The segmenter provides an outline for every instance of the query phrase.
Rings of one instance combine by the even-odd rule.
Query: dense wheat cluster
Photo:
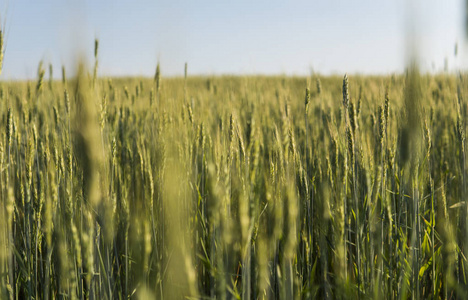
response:
[[[154,78],[107,79],[97,77],[97,41],[95,70],[79,67],[78,74],[56,81],[39,65],[37,82],[0,82],[0,286],[2,299],[208,299],[343,299],[462,299],[468,296],[468,239],[465,136],[467,108],[465,75],[421,75],[412,67],[403,75],[383,77],[322,77],[314,75],[307,78],[277,77],[189,77],[179,78],[165,79],[158,64]]]

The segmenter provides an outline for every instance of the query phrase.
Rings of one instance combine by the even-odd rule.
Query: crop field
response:
[[[80,65],[75,75],[62,70],[62,80],[49,79],[54,67],[39,65],[36,81],[0,82],[0,299],[424,299],[466,299],[468,295],[468,238],[467,173],[465,136],[468,113],[467,75],[463,74],[426,75],[411,67],[404,74],[389,76],[322,76],[315,74],[308,77],[224,76],[202,77],[190,76],[180,77],[165,78],[158,65],[154,78],[97,78],[95,69]]]

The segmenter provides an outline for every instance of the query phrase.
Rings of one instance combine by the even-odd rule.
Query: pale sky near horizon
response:
[[[115,0],[45,0],[0,0],[0,17],[6,33],[6,46],[2,79],[35,78],[39,61],[53,64],[55,77],[59,78],[62,63],[71,71],[76,63],[77,57],[84,54],[92,66],[94,41],[95,36],[100,40],[99,59],[99,74],[107,76],[141,75],[153,76],[158,59],[161,64],[162,75],[181,76],[187,61],[189,74],[277,74],[304,75],[314,71],[324,74],[360,73],[377,74],[403,71],[405,65],[409,23],[413,22],[418,33],[416,42],[420,63],[423,69],[430,71],[442,71],[446,59],[450,70],[461,68],[468,52],[462,28],[464,7],[462,0],[398,0],[394,1],[372,0],[338,1],[334,0],[298,1],[253,0],[225,1],[198,0],[194,1],[170,0],[162,1],[138,0],[131,1]],[[453,49],[458,42],[459,57],[455,57]],[[407,2],[412,2],[417,9],[410,10]]]

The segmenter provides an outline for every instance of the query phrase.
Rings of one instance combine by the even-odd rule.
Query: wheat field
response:
[[[53,66],[39,65],[37,81],[0,82],[0,299],[465,299],[468,295],[468,220],[465,136],[467,116],[467,78],[465,74],[423,75],[413,66],[405,74],[388,76],[322,76],[315,74],[308,77],[268,76],[187,76],[187,64],[184,77],[165,78],[158,64],[154,78],[98,78],[97,41],[94,70],[81,64],[76,74],[67,75],[63,67],[61,81],[52,79]]]

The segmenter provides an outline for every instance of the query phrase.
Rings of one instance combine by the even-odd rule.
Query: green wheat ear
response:
[[[43,67],[43,63],[41,60],[38,67],[37,76],[38,74],[38,80],[36,86],[36,96],[37,96],[41,93],[43,85],[43,81],[45,73],[45,71]]]
[[[385,124],[387,127],[389,116],[389,104],[390,100],[389,99],[389,89],[387,85],[385,93],[385,103],[384,110]]]
[[[348,115],[352,132],[353,136],[354,135],[357,127],[358,127],[357,120],[357,115],[355,107],[354,102],[350,102],[348,110]]]
[[[65,66],[62,66],[62,84],[65,85],[66,85],[67,82],[66,77],[66,71]]]
[[[65,108],[68,115],[70,112],[70,99],[69,94],[67,89],[65,89],[64,92],[64,96]]]
[[[97,58],[99,45],[99,40],[97,39],[95,39],[94,46],[94,55],[95,59]]]
[[[95,39],[94,46],[94,56],[95,62],[93,74],[93,86],[95,86],[96,81],[97,77],[98,63],[98,58],[99,40],[97,39]]]
[[[11,108],[8,109],[7,118],[7,123],[6,130],[7,142],[8,146],[11,146],[12,138],[13,125],[11,124],[13,123],[12,116]]]
[[[160,88],[161,73],[160,70],[160,64],[159,61],[156,68],[154,80],[156,85],[156,92],[159,92]]]
[[[342,95],[343,93],[343,104],[345,108],[346,109],[347,109],[349,104],[349,95],[348,88],[349,90],[348,78],[347,74],[345,74],[343,80]]]
[[[53,86],[53,68],[52,64],[49,64],[49,89],[52,90]]]

